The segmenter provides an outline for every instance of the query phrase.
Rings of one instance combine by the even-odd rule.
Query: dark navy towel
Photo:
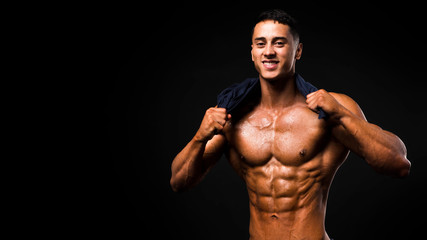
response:
[[[256,91],[260,91],[260,87],[259,78],[248,78],[242,82],[234,84],[227,88],[222,91],[217,97],[217,106],[221,108],[226,108],[228,113],[232,113],[233,110],[248,96],[252,93]],[[310,93],[318,90],[317,88],[308,82],[305,81],[300,75],[296,73],[295,75],[297,88],[305,97]],[[327,118],[327,114],[321,109],[319,109],[319,119],[323,118]]]

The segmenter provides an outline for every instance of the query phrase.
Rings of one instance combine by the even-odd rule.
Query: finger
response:
[[[321,109],[315,105],[310,105],[312,106],[308,106],[310,110],[311,110],[316,113],[319,113],[319,109]]]
[[[215,114],[220,116],[224,116],[225,119],[227,116],[227,110],[224,108],[217,108],[215,109],[214,109],[213,113],[215,113]]]
[[[307,97],[306,99],[306,103],[309,104],[313,101],[313,97]]]
[[[223,129],[224,128],[223,125],[220,124],[216,122],[214,125],[214,133],[216,134],[220,133]]]
[[[227,114],[225,113],[220,112],[216,112],[212,114],[213,118],[218,121],[222,120],[226,121],[227,119]]]
[[[312,94],[314,95],[309,95],[311,96],[307,97],[306,102],[307,104],[311,104],[317,102],[318,96],[317,94]]]
[[[308,94],[307,94],[306,98],[309,98],[317,94],[318,92],[319,91],[315,91],[313,92],[312,92]]]
[[[218,108],[217,106],[214,108],[212,109],[216,111],[216,112],[220,112],[225,113],[227,112],[226,108]]]
[[[223,127],[228,123],[226,122],[230,122],[232,117],[231,114],[226,114],[224,119],[221,115],[218,119],[217,117],[215,121],[221,125]]]
[[[214,112],[211,116],[215,121],[223,125],[224,125],[227,120],[227,115],[226,113],[218,112]]]
[[[209,112],[214,113],[219,113],[226,114],[227,112],[226,108],[219,108],[216,106],[214,107],[212,107],[208,109]]]
[[[318,105],[316,99],[313,99],[313,98],[309,100],[308,99],[307,104],[308,108],[313,111],[317,113],[319,112],[318,107]]]
[[[216,119],[222,118],[220,119],[226,119],[227,115],[226,110],[225,108],[210,108],[206,111],[206,115],[208,115]]]
[[[224,119],[219,119],[215,120],[216,122],[217,123],[218,123],[222,126],[224,126],[226,122],[226,120]]]

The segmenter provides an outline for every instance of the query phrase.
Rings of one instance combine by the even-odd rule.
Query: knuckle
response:
[[[209,115],[207,119],[207,124],[209,125],[213,125],[212,124],[214,121]]]
[[[205,114],[208,115],[212,115],[215,111],[216,110],[212,108],[208,108],[210,109],[207,109]]]

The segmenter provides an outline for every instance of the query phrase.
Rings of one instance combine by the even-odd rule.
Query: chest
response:
[[[291,165],[296,166],[308,161],[321,152],[327,142],[328,132],[325,121],[318,119],[318,115],[305,107],[295,107],[279,112],[275,112],[255,111],[247,115],[233,126],[232,133],[229,140],[236,153],[240,155],[240,159],[253,166],[265,164],[273,158],[285,165]]]

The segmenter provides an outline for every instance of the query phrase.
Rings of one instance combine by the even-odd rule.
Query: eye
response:
[[[286,44],[282,41],[277,41],[277,43],[276,41],[274,45],[280,47],[284,46]]]
[[[264,47],[265,45],[265,43],[261,42],[256,43],[256,46],[259,47]]]

